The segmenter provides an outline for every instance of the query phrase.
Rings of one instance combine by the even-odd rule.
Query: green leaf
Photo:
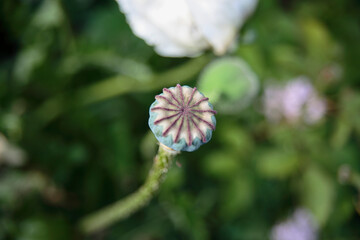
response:
[[[333,42],[328,31],[324,25],[319,21],[315,19],[304,19],[300,22],[303,35],[303,39],[308,52],[312,57],[317,57],[317,60],[321,60],[325,57],[331,57],[332,53],[335,51]]]
[[[261,175],[268,178],[283,179],[288,177],[295,173],[299,165],[299,161],[298,157],[295,153],[291,152],[286,152],[278,150],[270,150],[261,154],[258,160],[257,169]]]
[[[254,45],[246,45],[239,47],[238,54],[240,56],[249,64],[260,77],[264,74],[266,69],[264,59],[264,55],[261,50],[259,45],[258,45],[252,44]]]
[[[230,151],[234,152],[239,158],[244,158],[249,159],[248,155],[254,149],[254,144],[253,140],[251,136],[244,128],[240,127],[238,123],[230,121],[225,121],[217,126],[217,137],[218,141]]]
[[[333,183],[330,177],[323,170],[316,166],[314,164],[308,168],[303,177],[302,182],[303,193],[302,194],[302,201],[304,206],[311,210],[315,218],[320,225],[321,226],[325,225],[331,212],[332,212],[335,194],[335,191]]]
[[[47,29],[53,27],[59,26],[63,22],[65,17],[60,5],[58,1],[56,0],[46,0],[48,1],[44,1],[39,9],[35,14],[32,23],[33,26],[38,28]]]
[[[253,201],[254,195],[254,185],[252,181],[247,174],[238,174],[238,176],[229,183],[225,187],[221,196],[220,213],[224,219],[231,219],[236,217],[244,211],[250,206]]]
[[[30,79],[32,74],[36,68],[40,66],[44,61],[46,57],[46,50],[43,45],[42,47],[39,43],[39,45],[35,45],[24,49],[20,52],[18,54],[17,58],[15,62],[14,71],[14,78],[22,85],[26,84]]]
[[[228,178],[233,176],[238,172],[240,163],[238,159],[227,152],[225,151],[215,151],[217,152],[212,152],[206,156],[203,162],[203,168],[205,173],[211,176],[222,179],[224,178]]]

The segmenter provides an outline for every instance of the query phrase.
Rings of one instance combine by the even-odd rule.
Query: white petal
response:
[[[127,20],[135,34],[145,40],[150,45],[154,45],[156,50],[160,55],[177,57],[180,56],[194,56],[200,54],[203,50],[209,46],[205,39],[195,25],[185,0],[170,1],[168,0],[117,0],[122,11],[126,14]]]
[[[257,0],[186,0],[187,4],[188,4],[192,15],[197,26],[210,44],[211,44],[214,49],[215,53],[219,55],[224,54],[231,45],[235,39],[238,29],[243,25],[245,21],[254,10],[257,4]]]

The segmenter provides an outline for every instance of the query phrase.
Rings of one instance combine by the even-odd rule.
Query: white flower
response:
[[[257,0],[116,0],[119,4],[121,9],[126,15],[127,20],[136,36],[144,39],[150,45],[154,46],[157,53],[163,56],[176,57],[191,56],[196,56],[209,47],[213,48],[215,53],[219,55],[224,54],[234,41],[237,35],[237,31],[244,23],[247,18],[254,10],[257,4]]]

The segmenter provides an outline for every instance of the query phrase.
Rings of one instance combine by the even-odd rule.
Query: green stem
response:
[[[359,173],[354,171],[354,172],[351,173],[350,179],[350,183],[358,189],[359,192],[360,190],[360,175]]]
[[[34,112],[34,116],[38,120],[40,127],[46,125],[51,121],[58,117],[62,113],[66,111],[97,102],[123,94],[133,92],[141,92],[154,90],[188,81],[195,77],[211,59],[212,55],[203,55],[203,56],[193,59],[174,69],[172,69],[160,74],[156,74],[151,80],[145,82],[124,76],[116,76],[93,84],[87,87],[77,91],[68,93],[64,93],[49,99]]]
[[[115,222],[125,218],[129,216],[147,204],[158,190],[161,183],[164,179],[171,165],[173,158],[178,152],[168,148],[160,143],[158,154],[155,156],[152,168],[143,186],[134,193],[94,213],[87,216],[80,221],[80,229],[83,233],[88,234],[101,230],[109,226]]]

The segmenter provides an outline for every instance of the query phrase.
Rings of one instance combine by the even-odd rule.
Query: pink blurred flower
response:
[[[272,229],[270,239],[273,240],[316,240],[318,237],[318,229],[317,225],[314,221],[311,213],[305,209],[300,208],[295,211],[291,217],[284,221],[276,225]]]
[[[288,82],[285,86],[279,85],[270,85],[266,87],[263,99],[264,113],[270,122],[278,122],[283,119],[288,122],[294,124],[301,122],[304,122],[308,124],[314,124],[320,121],[326,113],[326,101],[320,97],[307,77],[299,77]]]

